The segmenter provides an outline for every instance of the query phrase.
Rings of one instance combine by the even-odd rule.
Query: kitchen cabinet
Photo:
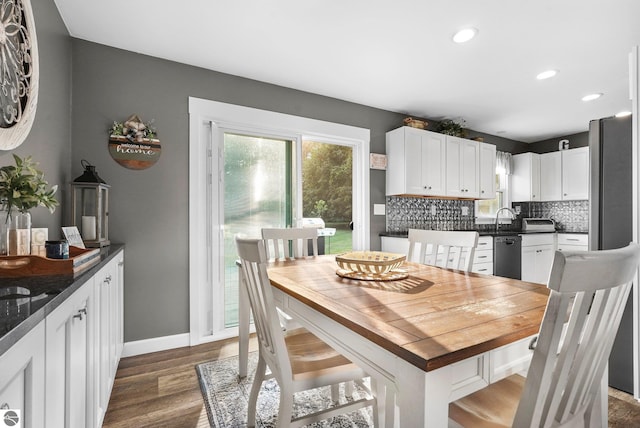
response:
[[[92,329],[94,320],[93,291],[93,277],[45,318],[46,330],[46,418],[48,426],[79,428],[91,426],[91,386],[93,379],[91,364],[93,357],[93,338]]]
[[[402,127],[386,133],[387,172],[386,177],[386,195],[409,194],[427,196],[444,196],[446,192],[445,184],[446,140],[446,135],[409,127]]]
[[[123,289],[124,285],[123,268],[124,252],[121,252],[98,272],[94,277],[94,286],[96,321],[94,327],[95,343],[94,347],[95,351],[93,379],[95,379],[92,392],[93,396],[92,410],[95,426],[101,426],[105,414],[123,346],[123,335],[122,331],[123,321]]]
[[[494,199],[496,196],[496,146],[491,144],[481,143],[479,145],[480,154],[479,175],[479,190],[480,192],[479,197],[482,199]]]
[[[589,198],[589,151],[588,147],[582,147],[580,148],[562,151],[562,200],[585,200]]]
[[[524,153],[512,156],[513,164],[513,168],[511,178],[511,184],[512,188],[511,192],[512,198],[512,202],[540,201],[540,155],[533,153]]]
[[[46,427],[45,410],[45,321],[41,321],[7,351],[0,356],[0,408],[6,408],[20,411],[22,427]]]
[[[480,236],[474,254],[474,260],[471,271],[474,272],[484,274],[493,274],[493,238],[490,236]],[[409,244],[408,238],[394,237],[389,237],[383,236],[381,239],[381,249],[383,252],[387,252],[399,254],[408,254]],[[462,264],[464,264],[464,260],[465,254],[462,255],[463,259]],[[455,254],[453,251],[451,255]]]
[[[541,234],[522,235],[521,266],[521,276],[522,280],[536,283],[547,284],[553,262],[555,251],[555,233],[539,233]]]
[[[386,133],[387,172],[386,177],[386,195],[410,195],[440,197],[454,197],[476,199],[495,199],[495,145],[460,138],[409,127],[401,127]]]
[[[447,196],[452,196],[464,198],[479,198],[480,194],[479,176],[480,158],[480,147],[479,143],[474,141],[452,136],[447,136],[446,141],[446,182]]]
[[[513,156],[513,168],[511,181],[513,202],[539,201],[586,200],[589,196],[589,147],[580,148],[548,153],[540,155],[533,153],[525,153]]]
[[[576,234],[558,233],[557,238],[557,251],[588,251],[588,234]]]
[[[558,201],[562,199],[562,152],[557,151],[540,155],[540,201]]]

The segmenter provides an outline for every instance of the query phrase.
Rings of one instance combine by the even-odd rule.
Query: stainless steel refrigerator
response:
[[[612,117],[591,121],[589,131],[590,163],[590,180],[589,246],[591,250],[619,248],[628,245],[632,238],[632,128],[631,117],[619,118]],[[609,362],[609,385],[617,389],[633,394],[633,299],[629,297]]]

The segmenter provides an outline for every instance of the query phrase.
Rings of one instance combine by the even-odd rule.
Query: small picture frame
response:
[[[81,235],[76,226],[70,226],[68,227],[62,227],[62,231],[65,238],[68,242],[69,246],[74,246],[85,250],[85,246],[82,239]]]

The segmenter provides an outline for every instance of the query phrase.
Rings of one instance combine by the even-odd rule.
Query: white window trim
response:
[[[211,316],[212,304],[205,297],[207,290],[220,274],[212,271],[210,260],[217,260],[222,257],[219,250],[222,230],[220,221],[221,211],[210,209],[212,201],[221,201],[216,177],[221,168],[217,160],[222,130],[242,130],[274,135],[288,136],[297,142],[308,139],[352,146],[354,167],[353,180],[354,196],[353,218],[359,221],[354,222],[353,245],[354,250],[364,250],[370,248],[370,214],[369,210],[370,188],[369,163],[370,141],[370,130],[351,126],[208,100],[190,97],[189,102],[189,268],[190,314],[190,345],[195,345],[237,335],[237,329],[222,329],[214,326],[214,331],[207,327],[209,316],[215,320],[215,314]],[[209,218],[216,229],[207,233]]]
[[[511,208],[511,193],[510,195],[511,176],[506,174],[504,188],[502,188],[503,196],[503,206]],[[495,224],[495,215],[489,216],[481,216],[475,215],[475,224]],[[501,214],[499,218],[500,218],[500,224],[511,224],[512,218],[508,213]],[[477,212],[477,201],[474,203],[476,212]]]

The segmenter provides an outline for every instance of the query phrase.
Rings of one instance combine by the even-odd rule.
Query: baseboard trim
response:
[[[127,357],[139,355],[182,347],[190,346],[189,333],[188,333],[153,338],[129,342],[125,343],[123,348],[122,357]]]

